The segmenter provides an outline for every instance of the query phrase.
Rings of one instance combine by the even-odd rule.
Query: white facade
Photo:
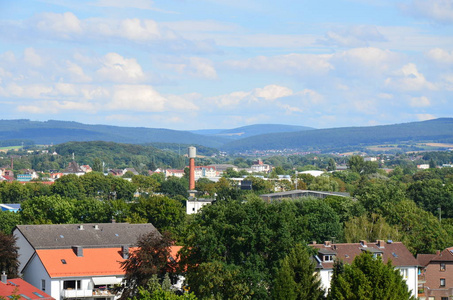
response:
[[[194,171],[195,179],[196,180],[198,180],[200,178],[213,178],[217,176],[217,172],[215,167],[203,166],[196,166]]]
[[[196,214],[203,206],[211,204],[213,200],[211,199],[207,200],[209,199],[203,200],[204,199],[201,199],[197,200],[187,200],[186,203],[186,213],[189,214]]]

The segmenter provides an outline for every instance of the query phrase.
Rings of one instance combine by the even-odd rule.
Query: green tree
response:
[[[158,195],[146,198],[140,197],[136,203],[132,204],[131,209],[131,213],[137,213],[141,217],[145,218],[149,222],[153,224],[159,231],[171,231],[175,233],[179,230],[181,230],[186,216],[185,210],[181,202],[164,196],[156,196]]]
[[[77,201],[77,202],[74,208],[74,218],[80,222],[85,223],[105,223],[110,222],[113,212],[109,203],[104,201],[92,198],[88,198]]]
[[[330,158],[328,164],[327,170],[330,171],[335,171],[336,169],[336,164],[334,159],[332,158]]]
[[[12,181],[14,182],[10,183],[5,182],[5,183],[1,185],[0,194],[0,198],[1,202],[6,203],[20,203],[26,200],[30,199],[31,194],[29,189],[28,189],[22,184],[17,181]]]
[[[272,294],[274,299],[286,299],[290,300],[303,299],[324,299],[325,291],[321,288],[321,284],[319,276],[315,269],[315,264],[310,259],[309,253],[306,248],[300,244],[296,244],[295,246],[283,260],[281,260],[281,264],[275,276]]]
[[[70,174],[61,177],[55,181],[51,188],[52,193],[60,195],[60,196],[75,199],[82,199],[85,195],[85,190],[81,178],[74,174]]]
[[[18,269],[19,265],[18,256],[18,248],[16,245],[16,238],[11,234],[6,234],[0,231],[0,270],[5,271],[10,277],[14,278],[18,277]]]
[[[9,211],[0,211],[0,232],[2,232],[5,234],[11,234],[12,231],[16,225],[20,224],[20,213]]]
[[[136,190],[136,189],[135,185],[131,182],[120,177],[115,177],[111,176],[110,181],[110,197],[113,199],[122,199],[126,201],[131,201]]]
[[[344,223],[344,235],[346,243],[356,243],[362,240],[374,241],[379,240],[401,240],[401,235],[399,232],[397,227],[392,227],[386,222],[385,218],[380,215],[376,214],[372,214],[368,217],[367,215],[363,215],[359,217],[355,217]]]
[[[348,168],[352,171],[360,174],[362,172],[365,162],[363,157],[358,155],[354,155],[350,157],[347,163]]]
[[[136,187],[138,191],[141,195],[146,194],[151,194],[158,191],[160,187],[160,183],[159,182],[155,177],[149,176],[140,175],[136,175],[132,177],[132,182]]]
[[[102,169],[102,164],[100,159],[99,158],[95,158],[93,161],[93,164],[92,171],[96,172],[100,172],[104,171]]]
[[[402,300],[406,299],[415,300],[408,288],[406,283],[398,270],[393,267],[390,260],[385,265],[379,257],[374,257],[371,253],[365,252],[355,258],[352,264],[334,268],[334,273],[331,282],[331,287],[328,295],[328,299],[337,300],[354,300],[358,299],[365,300]]]
[[[168,271],[174,269],[169,259],[172,241],[167,233],[161,234],[157,231],[153,231],[141,237],[140,237],[137,243],[138,250],[132,252],[127,260],[121,263],[121,267],[125,272],[125,276],[123,280],[121,299],[129,299],[133,297],[137,294],[138,288],[146,288],[151,280],[153,275],[157,275],[161,277]]]
[[[161,184],[161,192],[173,198],[178,195],[180,195],[187,199],[188,195],[188,183],[186,180],[182,179],[173,176],[168,178],[166,178],[168,179]]]
[[[110,187],[110,181],[112,177],[106,176],[102,173],[93,171],[85,174],[80,177],[81,182],[83,186],[84,190],[86,196],[101,199],[107,199],[109,195]]]
[[[21,219],[24,224],[65,224],[74,223],[75,220],[73,216],[74,214],[76,200],[64,198],[57,194],[57,195],[37,197],[23,202],[21,206],[21,212],[20,210]]]

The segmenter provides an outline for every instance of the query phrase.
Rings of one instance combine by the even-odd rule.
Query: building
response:
[[[265,165],[261,159],[259,159],[251,166],[250,171],[251,169],[251,173],[270,173],[272,169],[270,165],[266,164]]]
[[[308,190],[294,190],[290,191],[266,194],[259,195],[262,199],[268,202],[281,200],[286,199],[295,199],[304,197],[308,197],[325,198],[329,196],[351,197],[349,193],[341,192],[316,191]]]
[[[192,199],[186,200],[186,213],[189,214],[193,214],[198,213],[198,212],[203,206],[213,204],[211,203],[215,200],[211,199],[197,199],[196,198]]]
[[[195,180],[197,180],[200,178],[214,178],[217,176],[217,172],[215,167],[213,166],[195,166],[194,171]]]
[[[165,177],[167,178],[173,176],[180,178],[181,178],[185,175],[184,170],[170,169],[166,169],[165,172]]]
[[[20,210],[21,206],[21,204],[0,204],[0,209],[1,211],[5,211],[18,212]]]
[[[448,300],[453,298],[453,247],[450,247],[438,252],[435,254],[419,254],[416,256],[420,266],[419,285],[419,299],[424,300]]]
[[[12,231],[17,240],[16,244],[19,248],[19,270],[25,280],[58,300],[62,299],[81,298],[88,300],[96,298],[112,299],[117,298],[110,287],[118,283],[124,278],[124,272],[121,268],[121,262],[127,259],[129,251],[133,251],[139,237],[154,231],[158,233],[156,228],[151,224],[105,223],[99,224],[84,224],[38,225],[19,225]]]
[[[69,163],[66,169],[62,172],[64,176],[65,175],[74,174],[78,176],[84,175],[85,173],[80,167],[77,163],[76,161],[73,161]]]
[[[322,244],[318,244],[314,243],[309,245],[318,251],[314,258],[317,263],[317,267],[323,288],[327,290],[330,288],[330,283],[333,272],[333,265],[336,260],[341,260],[347,264],[351,264],[356,256],[360,255],[364,251],[370,252],[377,257],[381,257],[384,263],[387,263],[390,259],[393,266],[400,271],[402,275],[414,297],[417,297],[418,279],[418,262],[405,246],[402,242],[394,242],[390,240],[386,242],[380,240],[375,243],[368,243],[364,240],[359,243],[345,243],[335,244],[327,241]]]
[[[37,300],[56,300],[43,291],[34,286],[20,278],[8,279],[4,271],[1,276],[0,287],[0,298],[9,299],[14,299],[15,296],[20,297],[16,299]]]

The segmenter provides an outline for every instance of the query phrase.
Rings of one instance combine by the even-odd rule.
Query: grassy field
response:
[[[6,147],[0,147],[0,152],[6,152],[10,150],[17,150],[21,148],[23,146],[10,146]]]

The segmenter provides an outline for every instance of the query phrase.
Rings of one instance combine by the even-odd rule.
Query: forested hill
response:
[[[380,144],[430,142],[453,143],[453,118],[440,118],[440,119],[391,125],[374,126],[366,127],[352,127],[310,130],[295,132],[267,134],[254,136],[230,142],[222,147],[222,150],[231,151],[263,150],[278,149],[291,149],[331,151],[350,148],[351,149],[363,146]]]
[[[0,120],[0,140],[27,140],[32,141],[37,144],[58,144],[73,141],[108,141],[122,143],[138,144],[149,143],[168,143],[197,144],[212,147],[218,147],[223,144],[226,140],[220,137],[209,137],[192,133],[190,132],[165,129],[159,129],[139,127],[125,127],[101,125],[90,125],[74,122],[48,120],[44,122],[25,120]]]
[[[250,125],[236,128],[232,129],[204,130],[200,130],[190,131],[193,133],[212,136],[226,137],[232,139],[240,139],[257,135],[273,133],[292,132],[309,130],[313,130],[314,128],[303,126],[290,125],[274,124],[257,124],[255,125]]]

